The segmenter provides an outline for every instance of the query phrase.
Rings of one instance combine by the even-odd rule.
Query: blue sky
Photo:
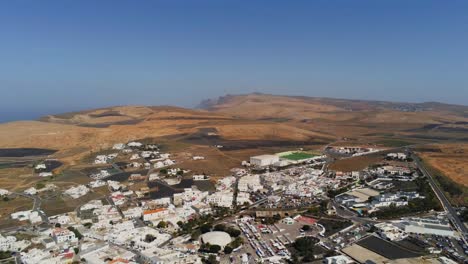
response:
[[[147,1],[49,1],[0,1],[0,121],[36,117],[44,114],[97,107],[126,104],[195,106],[200,100],[227,94],[258,92],[282,94],[418,102],[435,101],[468,105],[468,1],[397,0],[387,1],[336,1],[332,0],[316,1],[219,1],[189,0]]]

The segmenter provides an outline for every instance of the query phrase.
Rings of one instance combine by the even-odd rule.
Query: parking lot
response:
[[[265,260],[269,260],[271,263],[275,263],[281,259],[285,260],[291,257],[290,253],[287,247],[289,244],[294,242],[298,237],[309,236],[317,236],[321,229],[312,224],[309,230],[302,230],[303,226],[309,224],[300,221],[296,221],[292,224],[278,223],[272,225],[268,225],[257,222],[249,218],[247,219],[240,219],[236,220],[236,225],[242,232],[242,237],[244,240],[244,244],[241,249],[232,253],[229,259],[222,260],[222,263],[241,263],[242,255],[247,254],[249,257],[249,263],[256,263],[256,260],[262,258]]]

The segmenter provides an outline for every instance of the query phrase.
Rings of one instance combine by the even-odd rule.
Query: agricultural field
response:
[[[313,157],[317,155],[314,155],[309,153],[303,152],[294,152],[292,153],[280,156],[282,158],[291,160],[296,161],[313,158]]]
[[[346,172],[359,171],[364,169],[371,165],[382,161],[384,159],[383,158],[382,154],[376,153],[377,154],[372,154],[366,155],[347,158],[337,160],[330,165],[330,169],[332,170]]]

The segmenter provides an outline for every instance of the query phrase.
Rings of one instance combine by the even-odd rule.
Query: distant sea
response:
[[[14,109],[0,109],[0,123],[1,123],[24,120],[36,120],[43,116],[60,113],[69,112],[73,110],[64,110],[66,109],[60,110],[56,109],[52,110],[53,109],[46,110],[48,109],[38,110],[26,110],[20,109],[22,110]]]

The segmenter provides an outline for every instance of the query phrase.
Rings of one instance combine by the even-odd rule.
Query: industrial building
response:
[[[250,163],[255,166],[263,167],[272,165],[279,161],[279,156],[275,155],[258,155],[260,156],[255,156],[250,158]]]

